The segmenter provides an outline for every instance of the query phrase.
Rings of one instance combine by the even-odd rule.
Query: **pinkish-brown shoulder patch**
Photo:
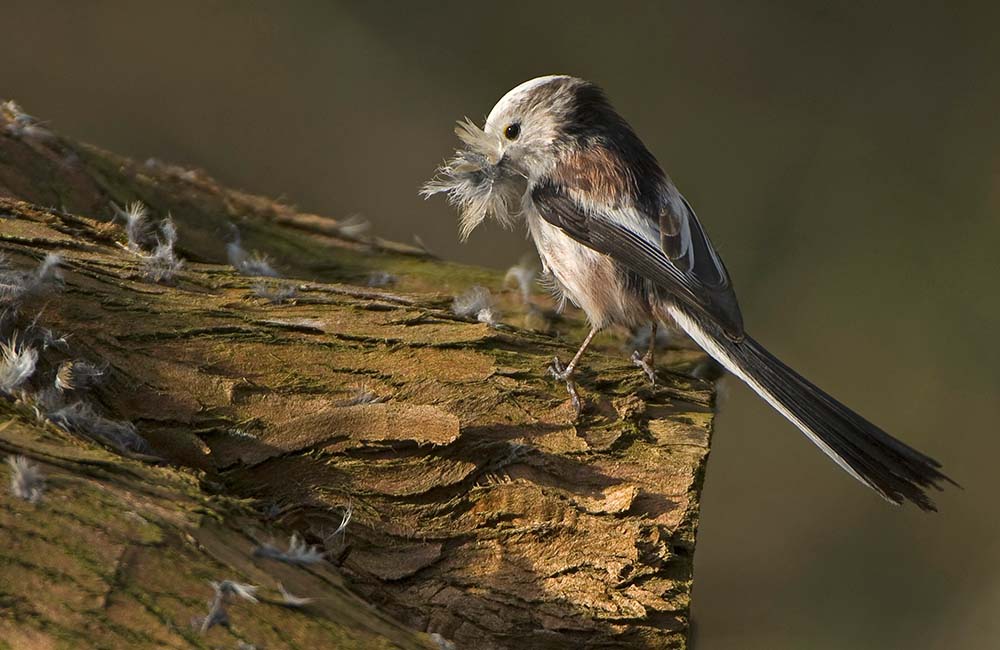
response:
[[[595,145],[583,150],[573,150],[563,156],[553,175],[556,181],[565,187],[582,191],[595,203],[619,204],[635,192],[634,181],[625,162],[616,154],[604,146]]]

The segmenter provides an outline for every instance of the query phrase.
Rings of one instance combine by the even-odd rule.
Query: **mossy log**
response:
[[[20,325],[35,320],[67,341],[42,353],[31,390],[52,379],[44,370],[76,358],[107,366],[106,378],[86,396],[105,416],[130,421],[149,444],[141,456],[115,454],[46,421],[28,389],[0,404],[0,451],[35,458],[50,477],[50,487],[38,505],[0,497],[0,647],[234,648],[240,642],[268,648],[434,647],[427,631],[465,648],[658,648],[686,646],[699,497],[711,433],[712,384],[692,376],[701,353],[676,349],[660,355],[660,383],[653,389],[629,362],[619,335],[607,333],[586,361],[580,386],[588,408],[576,418],[563,387],[544,374],[553,355],[570,356],[584,329],[577,315],[555,316],[546,296],[535,296],[530,310],[496,271],[443,262],[416,246],[388,242],[264,198],[222,188],[205,174],[150,161],[141,165],[55,134],[0,133],[0,196],[0,249],[12,266],[30,268],[50,251],[61,255],[62,285],[23,304]],[[137,200],[176,223],[184,266],[168,283],[152,283],[143,273],[142,256],[130,250],[109,206]],[[266,603],[233,605],[230,627],[197,632],[189,621],[204,614],[211,595],[208,579],[257,583],[265,596],[279,581],[294,593],[317,599],[305,609],[295,611]],[[251,555],[254,544],[295,533],[318,545],[350,506],[353,518],[328,561],[299,568]],[[504,317],[497,326],[453,315],[451,299],[475,284],[493,289]],[[243,276],[227,263],[226,244],[236,224],[245,249],[267,252],[284,280]],[[278,305],[258,289],[261,281],[295,287]],[[374,272],[396,280],[387,288],[367,287]]]

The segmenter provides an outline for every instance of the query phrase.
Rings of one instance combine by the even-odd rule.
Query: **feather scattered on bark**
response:
[[[34,373],[38,359],[38,351],[21,341],[15,332],[7,341],[0,341],[0,391],[10,394],[22,385]]]
[[[366,284],[370,287],[384,287],[392,285],[396,283],[397,279],[395,276],[385,271],[373,271],[368,274]]]
[[[287,550],[282,550],[271,544],[263,544],[253,549],[253,556],[273,559],[290,564],[299,565],[305,565],[317,563],[325,559],[325,553],[316,545],[307,544],[297,533],[293,533],[289,541]]]
[[[99,442],[121,451],[141,452],[147,448],[147,441],[139,435],[131,422],[114,420],[101,416],[85,401],[77,401],[46,413],[50,421],[66,430]]]
[[[38,294],[62,281],[60,269],[62,258],[57,254],[49,252],[34,270],[24,270],[12,268],[7,257],[0,253],[0,326],[9,317],[16,315],[25,299]]]
[[[7,463],[11,469],[11,478],[10,483],[12,495],[34,504],[40,501],[45,488],[44,478],[40,468],[24,456],[17,455],[7,457]]]
[[[248,252],[242,247],[241,236],[237,228],[233,227],[234,237],[227,245],[227,257],[230,264],[243,275],[254,276],[279,277],[279,273],[274,269],[269,258],[264,254],[257,252]]]
[[[184,264],[175,253],[175,246],[177,239],[177,231],[172,219],[168,216],[160,225],[161,237],[157,237],[157,244],[152,254],[148,255],[143,255],[141,263],[144,277],[156,283],[172,281]]]
[[[384,402],[386,400],[367,386],[362,385],[356,388],[351,396],[347,398],[337,401],[336,405],[342,407],[366,404],[372,404]]]
[[[54,383],[55,387],[61,391],[69,391],[85,389],[97,383],[107,370],[107,366],[100,367],[85,361],[72,361],[68,360],[62,362],[57,370]]]
[[[50,329],[41,326],[37,323],[42,313],[39,313],[30,325],[25,328],[25,332],[26,340],[29,340],[43,351],[48,350],[51,346],[67,353],[69,348],[67,339],[67,335],[60,334]]]
[[[191,622],[202,634],[215,625],[229,626],[229,617],[225,606],[231,603],[233,597],[238,597],[254,603],[258,602],[256,595],[258,587],[253,585],[227,580],[219,582],[213,581],[209,582],[214,592],[209,611],[205,617],[196,618]]]
[[[366,239],[371,228],[371,223],[366,219],[358,215],[353,215],[337,224],[337,228],[340,234],[351,239]]]
[[[45,140],[55,137],[53,133],[41,126],[41,121],[26,113],[13,99],[0,103],[0,120],[5,121],[4,130],[10,135],[17,138]]]
[[[472,287],[464,293],[454,298],[452,305],[452,311],[456,316],[469,317],[475,316],[478,321],[485,323],[492,327],[496,327],[499,323],[501,316],[493,301],[492,295],[488,289],[478,285]]]
[[[477,313],[477,320],[482,323],[486,324],[490,327],[495,328],[499,325],[501,316],[500,312],[494,307],[489,307],[481,310]]]
[[[452,311],[456,316],[467,317],[473,316],[482,310],[491,307],[493,303],[490,291],[484,287],[476,285],[454,298],[452,304]]]
[[[112,206],[117,216],[124,221],[128,249],[139,253],[153,242],[153,226],[149,219],[149,211],[141,201],[131,201],[124,209],[112,202]]]
[[[535,268],[531,266],[526,262],[523,261],[517,265],[510,267],[507,271],[504,278],[504,285],[506,286],[512,283],[519,289],[522,301],[525,305],[531,302],[532,289],[536,278],[537,272]]]
[[[303,597],[297,596],[291,593],[280,583],[278,583],[278,589],[282,597],[282,604],[291,608],[300,608],[312,603],[314,599],[310,597]]]
[[[352,518],[353,514],[353,504],[349,502],[344,510],[341,521],[337,528],[331,532],[323,535],[324,544],[328,550],[332,547],[337,539],[342,536],[346,536],[346,529]]]
[[[294,283],[275,281],[265,281],[263,280],[254,284],[252,288],[252,292],[255,297],[262,299],[272,304],[282,304],[294,301],[298,295],[298,288]]]
[[[114,203],[111,204],[117,216],[124,221],[128,249],[139,257],[143,277],[155,283],[172,281],[184,264],[177,255],[175,249],[178,238],[176,227],[169,215],[157,225],[152,222],[147,208],[141,201],[132,201],[123,209]]]
[[[215,591],[225,596],[235,596],[254,603],[258,602],[256,595],[258,588],[257,586],[228,580],[210,583]]]

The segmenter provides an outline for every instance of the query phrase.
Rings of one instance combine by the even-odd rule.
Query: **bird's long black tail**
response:
[[[955,483],[941,472],[939,463],[891,436],[820,389],[776,358],[749,336],[734,342],[718,328],[692,315],[684,309],[672,305],[666,311],[701,347],[731,372],[746,382],[752,389],[801,430],[842,468],[892,503],[899,504],[906,499],[924,510],[936,510],[926,491],[930,486],[939,489],[942,482]]]

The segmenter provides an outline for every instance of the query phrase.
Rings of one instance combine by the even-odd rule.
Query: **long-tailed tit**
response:
[[[565,367],[556,358],[550,371],[565,382],[577,410],[581,404],[572,375],[594,334],[611,323],[633,327],[647,323],[675,322],[712,357],[741,379],[851,475],[894,504],[907,499],[926,511],[935,509],[924,490],[947,480],[938,462],[894,438],[824,392],[781,362],[745,332],[741,313],[728,272],[691,207],[634,132],[595,84],[568,76],[546,76],[523,83],[506,94],[491,111],[482,130],[466,119],[456,130],[464,145],[423,190],[425,196],[443,191],[460,210],[462,239],[488,216],[508,224],[523,216],[543,264],[560,292],[585,312],[592,328],[574,357]],[[632,358],[654,380],[652,342],[646,356]]]

